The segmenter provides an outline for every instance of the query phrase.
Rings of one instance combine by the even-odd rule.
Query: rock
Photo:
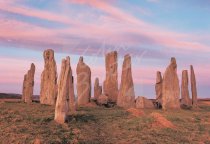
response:
[[[188,72],[187,70],[183,70],[182,73],[182,77],[181,92],[181,106],[182,108],[191,106],[192,104],[191,100],[190,99],[189,93],[188,82],[189,84],[188,79]]]
[[[77,87],[78,103],[79,107],[80,105],[84,105],[90,102],[91,94],[91,71],[88,65],[86,65],[83,61],[83,57],[80,57],[79,62],[78,62],[76,71],[77,73]]]
[[[153,102],[150,100],[144,97],[137,97],[136,102],[136,108],[147,109],[154,109],[155,108]]]
[[[68,56],[67,58],[62,60],[61,72],[60,74],[58,86],[58,95],[55,108],[55,116],[54,120],[58,123],[62,124],[65,123],[65,122],[67,118],[67,114],[69,110],[69,101],[68,103],[69,95],[69,82],[70,72],[70,59]]]
[[[97,104],[100,105],[107,105],[108,103],[108,96],[104,94],[103,94],[99,96],[97,100]]]
[[[24,77],[22,89],[22,101],[25,102],[26,89],[27,83],[26,85],[27,79],[27,74],[25,74]]]
[[[162,81],[163,83],[161,72],[158,71],[156,75],[156,83],[155,87],[156,95],[156,102],[158,102],[158,104],[162,105]]]
[[[117,102],[118,90],[118,58],[117,53],[118,52],[114,51],[112,52],[111,52],[107,54],[106,54],[105,58],[106,70],[106,78],[104,82],[103,87],[104,92],[108,97],[110,102]]]
[[[74,77],[72,75],[72,71],[70,66],[70,74],[68,82],[69,80],[69,96],[68,94],[69,98],[68,96],[69,106],[70,106],[69,109],[71,113],[75,113],[77,109],[75,98],[74,87]]]
[[[197,92],[196,79],[193,66],[191,64],[190,68],[191,72],[191,85],[192,99],[192,106],[196,108],[198,106],[197,101]]]
[[[35,139],[34,142],[34,144],[42,144],[42,141],[39,139]]]
[[[177,73],[177,67],[176,60],[175,58],[171,58],[171,62],[169,66],[167,68],[164,74],[163,80],[162,91],[162,106],[164,110],[171,109],[178,109],[180,108],[180,104],[179,100],[180,96],[180,92],[179,81]]]
[[[102,93],[102,86],[99,85],[99,79],[97,78],[95,79],[94,90],[94,99],[97,100],[98,98]]]
[[[131,66],[131,59],[130,55],[125,55],[122,68],[121,83],[119,92],[118,97],[117,104],[118,106],[126,108],[135,107],[135,95],[133,82]]]
[[[43,104],[51,105],[55,105],[56,101],[57,93],[57,68],[56,63],[54,57],[54,51],[50,49],[46,50],[45,50],[43,55],[45,64],[44,65],[44,70],[41,75],[41,84],[40,99],[40,103]]]
[[[27,103],[32,103],[33,95],[34,83],[35,67],[35,66],[32,62],[30,69],[27,73],[28,74],[24,75],[23,89],[22,100]]]

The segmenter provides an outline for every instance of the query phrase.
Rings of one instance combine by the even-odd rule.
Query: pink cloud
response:
[[[22,6],[16,4],[19,2],[15,1],[9,1],[7,2],[4,1],[0,2],[0,10],[4,10],[5,11],[19,14],[27,16],[34,17],[47,20],[52,21],[59,22],[67,24],[75,24],[75,21],[73,21],[66,16],[60,15],[50,12],[42,10],[32,9],[34,8],[29,8]]]
[[[89,0],[90,1],[82,0],[65,0],[72,3],[73,3],[86,5],[100,10],[109,15],[101,15],[100,18],[89,23],[84,23],[84,20],[80,18],[76,19],[62,14],[57,14],[43,10],[39,10],[32,8],[28,8],[11,1],[5,3],[0,1],[0,9],[11,12],[33,17],[69,24],[73,24],[73,27],[55,29],[51,28],[42,27],[12,19],[0,19],[0,37],[4,43],[9,44],[24,46],[24,47],[40,49],[52,47],[58,51],[67,51],[71,50],[72,53],[80,54],[87,48],[90,53],[94,53],[104,42],[109,45],[117,46],[121,44],[130,47],[137,45],[141,45],[145,44],[155,46],[161,46],[177,50],[206,52],[210,51],[208,46],[197,41],[194,35],[179,33],[162,29],[135,17],[125,12],[121,9],[113,5],[109,1]]]

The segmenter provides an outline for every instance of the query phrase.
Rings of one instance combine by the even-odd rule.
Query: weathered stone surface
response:
[[[99,96],[97,100],[97,104],[100,105],[104,105],[108,104],[108,96],[104,94],[103,94]]]
[[[164,74],[163,80],[162,91],[162,107],[164,110],[171,109],[178,109],[180,108],[180,104],[179,100],[180,96],[180,92],[179,81],[177,73],[177,67],[176,60],[175,58],[171,58],[171,62],[170,64],[167,68]]]
[[[67,117],[67,114],[69,110],[69,101],[68,103],[69,95],[69,86],[70,66],[70,59],[68,56],[67,58],[62,60],[61,72],[60,74],[58,86],[58,95],[55,108],[55,116],[54,120],[58,123],[62,124],[66,121]]]
[[[26,85],[27,79],[27,74],[25,74],[24,77],[22,89],[22,101],[25,102],[26,89],[27,83]]]
[[[182,73],[182,77],[181,92],[181,106],[184,107],[188,107],[192,105],[192,104],[189,94],[189,85],[188,87],[189,83],[188,76],[188,72],[187,70],[183,70]]]
[[[99,79],[97,78],[95,79],[94,90],[94,99],[97,100],[98,98],[102,93],[102,86],[99,85]]]
[[[72,75],[72,70],[70,66],[70,73],[68,78],[69,78],[68,82],[69,82],[68,86],[69,84],[69,94],[67,95],[68,97],[68,99],[67,99],[69,103],[69,110],[71,113],[75,113],[77,109],[76,104],[75,98],[74,87],[74,77]]]
[[[197,92],[196,79],[193,66],[191,64],[190,68],[191,72],[191,85],[192,99],[192,103],[193,107],[197,107],[198,106],[197,101]]]
[[[121,107],[127,108],[131,107],[135,107],[135,95],[133,82],[131,66],[131,59],[130,55],[125,55],[122,68],[121,83],[119,92],[117,101],[117,105]]]
[[[35,70],[35,66],[32,62],[30,69],[27,73],[28,74],[24,75],[23,89],[22,96],[22,100],[27,103],[31,103],[33,98],[34,81]]]
[[[117,53],[118,52],[115,51],[111,52],[107,54],[106,54],[105,58],[106,70],[106,78],[103,85],[103,89],[105,94],[107,95],[110,102],[115,102],[117,101],[118,91],[118,58]]]
[[[137,96],[136,103],[136,108],[147,109],[151,109],[155,108],[153,102],[150,100],[144,97],[140,96],[138,98]]]
[[[161,72],[158,71],[156,75],[156,83],[155,87],[156,95],[156,101],[161,104],[162,104],[162,81],[163,83]]]
[[[45,64],[44,65],[44,70],[41,75],[41,84],[40,99],[40,103],[43,104],[51,105],[55,105],[56,101],[57,93],[57,68],[56,63],[54,57],[54,51],[50,49],[47,50],[43,52],[45,53],[43,55]]]
[[[79,62],[78,62],[76,71],[77,75],[77,87],[78,103],[79,107],[80,105],[84,105],[90,102],[91,94],[91,71],[88,65],[86,65],[83,61],[83,57],[80,57]]]

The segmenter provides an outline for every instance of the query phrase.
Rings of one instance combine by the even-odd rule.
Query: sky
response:
[[[124,54],[130,54],[132,58],[132,71],[135,88],[135,95],[151,98],[155,98],[155,90],[156,72],[160,70],[163,74],[170,61],[170,57],[176,57],[178,68],[178,72],[180,83],[182,70],[189,70],[191,64],[194,66],[197,82],[198,92],[198,96],[204,98],[210,98],[210,0],[169,0],[73,0],[0,0],[0,92],[11,93],[22,93],[22,84],[24,75],[30,67],[31,62],[36,65],[35,82],[34,94],[39,94],[40,90],[40,77],[44,66],[43,55],[43,51],[47,49],[54,49],[58,72],[60,72],[61,60],[67,56],[70,56],[73,73],[76,77],[76,66],[80,56],[84,56],[84,61],[90,66],[92,73],[92,85],[96,77],[98,77],[101,85],[105,78],[105,53],[116,50],[118,53],[118,77],[120,85],[120,80],[123,58]]]

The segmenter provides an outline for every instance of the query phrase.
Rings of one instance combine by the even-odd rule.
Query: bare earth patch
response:
[[[127,108],[127,112],[132,113],[130,114],[136,117],[139,117],[144,115],[144,111],[140,109],[132,108],[128,109]]]
[[[169,128],[173,129],[176,127],[171,123],[173,122],[171,122],[165,118],[165,117],[158,113],[153,112],[152,114],[151,112],[151,115],[154,119],[154,123],[151,125],[154,127],[158,127]]]

